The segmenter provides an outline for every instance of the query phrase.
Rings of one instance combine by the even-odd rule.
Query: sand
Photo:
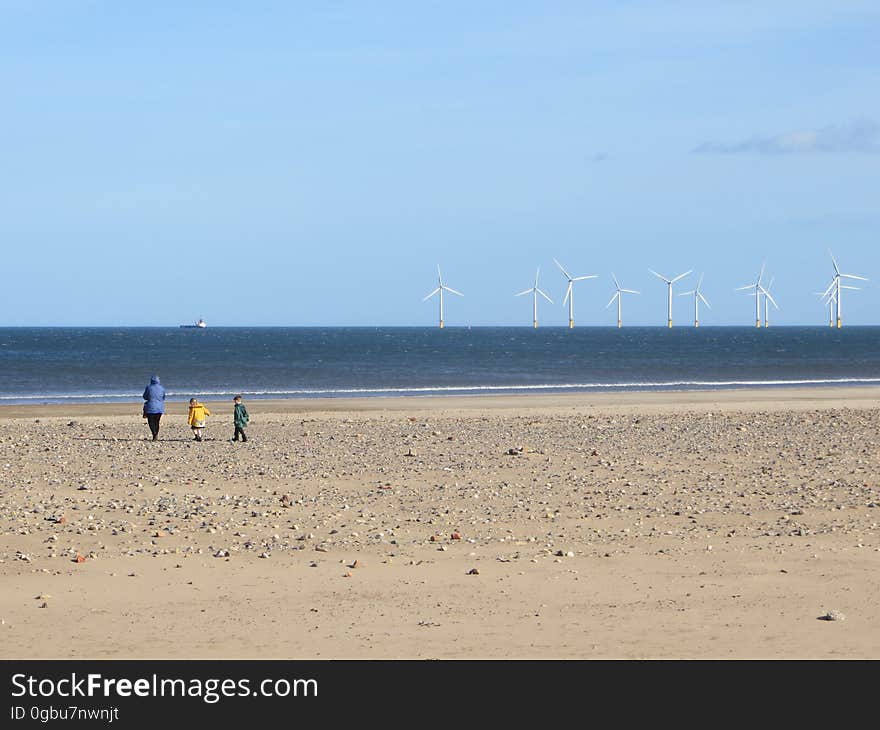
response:
[[[0,658],[880,658],[880,477],[878,387],[694,392],[247,402],[252,418],[248,444],[230,443],[232,403],[213,403],[204,443],[193,442],[181,404],[172,404],[156,444],[150,441],[139,403],[84,406],[6,406],[0,415]]]

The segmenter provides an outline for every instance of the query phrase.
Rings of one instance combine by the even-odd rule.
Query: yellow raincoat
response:
[[[205,421],[206,417],[211,415],[211,413],[205,406],[197,402],[189,406],[188,424],[192,427],[201,428],[205,426]]]

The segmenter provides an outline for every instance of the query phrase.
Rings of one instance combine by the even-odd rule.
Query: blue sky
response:
[[[844,270],[872,278],[844,301],[845,324],[880,324],[880,94],[880,6],[870,2],[396,2],[121,3],[80,0],[0,0],[0,82],[3,90],[0,237],[3,249],[2,325],[176,325],[202,316],[212,325],[429,325],[436,322],[436,304],[421,299],[435,287],[438,262],[448,284],[466,295],[448,298],[447,325],[529,325],[532,303],[512,295],[530,286],[540,265],[542,287],[555,301],[538,309],[542,325],[565,325],[564,282],[553,257],[575,273],[601,276],[577,285],[575,320],[582,325],[613,324],[611,272],[642,295],[625,300],[625,324],[664,324],[666,287],[648,272],[705,271],[703,324],[750,324],[752,300],[733,288],[753,281],[764,260],[781,310],[771,315],[777,324],[821,324],[826,314],[814,293],[831,279],[830,247]],[[687,323],[693,309],[684,297],[676,298],[676,322]]]

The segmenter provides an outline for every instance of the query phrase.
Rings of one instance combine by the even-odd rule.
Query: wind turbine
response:
[[[769,327],[769,305],[771,302],[778,311],[779,308],[769,291],[772,287],[775,277],[771,277],[770,281],[766,289],[761,286],[764,297],[764,328]]]
[[[761,284],[766,264],[763,263],[757,280],[754,284],[750,284],[745,286],[736,288],[737,291],[741,290],[754,289],[754,295],[756,298],[756,327],[761,328],[761,306],[760,295],[764,290]]]
[[[439,293],[439,328],[444,328],[443,309],[443,292],[446,291],[460,296],[464,296],[463,294],[443,284],[439,264],[438,265],[438,287],[422,299],[424,301]]]
[[[869,280],[864,277],[848,274],[842,274],[834,257],[829,249],[829,254],[831,257],[835,272],[834,276],[831,283],[825,293],[826,297],[832,289],[835,289],[836,299],[836,328],[842,327],[841,302],[841,289],[847,289],[858,290],[858,287],[847,286],[840,283],[842,278],[865,281]]]
[[[694,295],[694,326],[699,328],[699,303],[701,299],[704,304],[711,309],[711,306],[701,291],[701,287],[704,275],[701,273],[699,281],[695,289],[689,292],[680,293],[680,296]]]
[[[692,269],[670,280],[655,271],[649,269],[650,272],[665,282],[668,287],[668,312],[667,325],[670,329],[672,326],[672,285],[679,280],[691,273]]]
[[[840,294],[840,290],[846,289],[853,290],[858,290],[860,288],[841,284],[838,289],[833,278],[830,288],[824,292],[818,292],[823,298],[827,297],[827,301],[830,309],[829,316],[829,326],[833,328],[836,326],[841,327],[839,300]],[[835,319],[835,308],[837,316]]]
[[[553,303],[551,299],[542,290],[538,288],[538,282],[539,268],[536,271],[535,285],[531,288],[523,291],[514,296],[520,296],[533,293],[534,297],[533,306],[533,327],[538,328],[537,309],[538,294],[544,297],[548,302]]]
[[[561,271],[567,280],[568,284],[565,296],[563,300],[563,307],[568,300],[569,310],[569,328],[574,328],[573,305],[573,283],[576,281],[597,278],[598,275],[588,275],[576,277],[572,277],[555,258],[554,261]]]
[[[617,326],[619,329],[622,325],[622,293],[628,293],[639,294],[640,292],[634,290],[624,289],[621,287],[613,272],[611,273],[616,287],[616,292],[606,306],[607,309],[617,299]]]
[[[760,301],[760,295],[763,294],[764,298],[764,328],[769,327],[769,305],[771,302],[777,310],[779,309],[778,305],[770,294],[769,291],[773,283],[775,277],[770,279],[770,282],[765,289],[762,284],[759,287],[759,294],[757,294]],[[754,292],[749,295],[752,296],[757,296]],[[759,312],[760,310],[760,304],[759,306]]]

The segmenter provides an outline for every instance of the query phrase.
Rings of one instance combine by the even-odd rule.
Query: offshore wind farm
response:
[[[842,273],[832,252],[828,250],[833,270],[830,282],[824,291],[814,292],[831,311],[829,318],[829,326],[839,328],[843,326],[841,302],[843,290],[857,291],[861,288],[845,284],[843,280],[869,281],[865,276]],[[772,276],[766,284],[766,261],[761,266],[756,279],[752,283],[736,287],[734,291],[746,291],[754,300],[754,328],[770,327],[770,304],[779,311],[779,305],[770,291],[776,279]],[[568,306],[568,328],[572,330],[575,326],[574,311],[574,284],[580,281],[599,278],[598,274],[573,276],[554,258],[554,262],[562,274],[566,285],[562,299],[563,306]],[[673,286],[694,272],[690,269],[670,279],[652,269],[647,270],[666,285],[666,327],[670,329],[674,326],[673,305]],[[679,295],[693,297],[694,310],[693,327],[700,327],[700,303],[711,309],[710,303],[701,289],[705,273],[701,273],[695,288]],[[615,274],[611,272],[610,276],[615,285],[615,292],[605,308],[617,301],[617,328],[623,327],[622,306],[623,294],[641,294],[636,290],[622,288]],[[538,295],[553,304],[547,293],[537,287],[540,267],[536,271],[534,286],[518,293],[514,296],[533,295],[533,307],[532,328],[538,328]],[[438,286],[423,301],[439,294],[439,328],[445,328],[442,294],[446,291],[463,296],[458,292],[443,285],[438,263]]]

